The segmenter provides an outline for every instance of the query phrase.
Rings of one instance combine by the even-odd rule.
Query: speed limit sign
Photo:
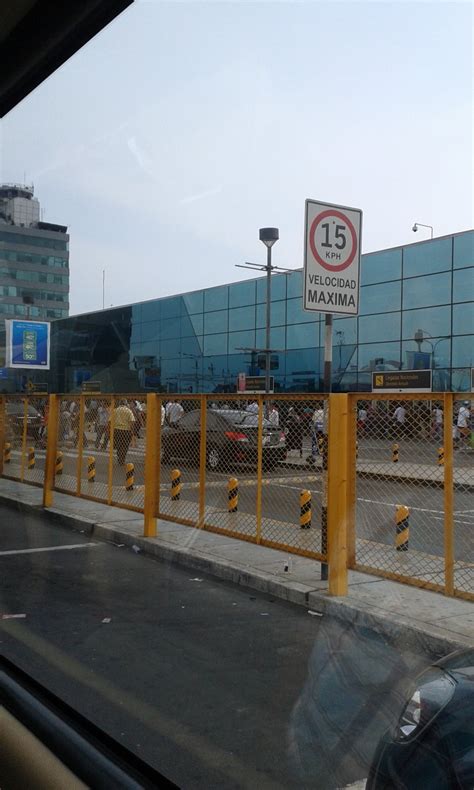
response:
[[[357,314],[359,307],[359,279],[362,213],[359,209],[324,203],[306,199],[305,229],[304,289],[303,304],[304,310],[328,313]]]

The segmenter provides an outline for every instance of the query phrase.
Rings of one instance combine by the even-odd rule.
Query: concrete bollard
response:
[[[438,450],[438,464],[439,466],[443,466],[444,464],[444,447],[440,447]]]
[[[396,442],[392,446],[392,462],[394,463],[398,463],[399,459],[399,446]]]
[[[87,467],[87,477],[89,483],[94,483],[96,475],[96,464],[95,457],[91,456],[88,456],[87,461],[88,466]]]
[[[300,492],[300,529],[309,529],[311,526],[312,509],[311,500],[311,492],[305,489]]]
[[[4,446],[4,463],[7,464],[11,462],[11,443],[7,442],[6,442]]]
[[[55,476],[59,476],[63,474],[63,453],[60,451],[58,451],[56,456],[55,471]]]
[[[238,480],[234,477],[230,477],[228,483],[228,512],[233,513],[238,511]]]
[[[28,470],[33,470],[35,467],[35,448],[31,446],[28,449],[28,453],[27,466]]]
[[[127,491],[134,491],[134,463],[126,463],[126,482],[125,486]]]
[[[179,469],[173,469],[171,472],[171,500],[176,501],[180,499],[181,487],[181,473]]]
[[[409,516],[410,512],[408,507],[403,505],[397,505],[396,508],[395,518],[396,524],[396,540],[395,542],[397,551],[408,551],[409,545]]]

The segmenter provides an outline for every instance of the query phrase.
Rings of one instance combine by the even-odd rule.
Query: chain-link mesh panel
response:
[[[49,411],[49,399],[47,395],[41,396],[29,396],[27,402],[26,459],[24,466],[24,472],[23,481],[43,486],[45,473],[46,457],[47,435]]]
[[[4,460],[4,476],[41,486],[44,479],[46,438],[48,413],[48,401],[47,396],[26,397],[22,396],[6,396],[5,401]]]
[[[80,439],[79,435],[81,402],[80,396],[59,396],[58,405],[57,451],[55,462],[55,489],[69,493],[78,493],[78,464],[80,444]],[[82,441],[82,446],[87,446],[87,442]]]
[[[230,534],[250,540],[256,540],[257,534],[256,516],[257,506],[258,414],[258,405],[239,396],[231,397],[208,396],[206,416],[206,494],[205,525],[213,529],[223,530]]]
[[[177,397],[160,398],[158,409],[161,422],[160,481],[159,514],[176,520],[197,524],[199,517],[200,475],[200,448],[201,426],[200,419],[201,401],[199,397]]]
[[[324,444],[323,440],[325,423],[328,417],[322,397],[299,396],[289,397],[265,396],[263,400],[262,461],[262,503],[260,532],[262,544],[277,546],[298,553],[321,558],[322,544],[322,504],[323,488],[322,473]]]
[[[454,494],[453,498],[454,550],[454,585],[455,593],[464,596],[474,598],[474,433],[474,418],[473,413],[474,399],[468,398],[464,395],[455,395],[453,409],[453,472]]]
[[[142,510],[144,506],[145,441],[146,423],[146,397],[139,395],[116,396],[110,407],[109,424],[109,437],[108,462],[106,466],[107,476],[107,498],[112,504],[123,505]],[[101,434],[101,428],[95,430],[96,443]],[[101,443],[107,442],[107,437],[101,437]],[[87,462],[83,467],[83,472],[87,472]],[[98,413],[103,414],[103,410]]]
[[[444,497],[443,492],[444,470],[440,455],[443,415],[436,412],[436,395],[399,397],[351,398],[357,424],[356,541],[355,550],[356,566],[437,589],[443,589],[445,580],[444,537]]]

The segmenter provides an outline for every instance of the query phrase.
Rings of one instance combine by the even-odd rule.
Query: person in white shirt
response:
[[[161,426],[163,426],[165,421],[166,412],[162,402],[161,407]]]
[[[406,410],[404,406],[400,403],[395,410],[393,415],[393,419],[395,423],[396,429],[397,434],[403,434],[405,429]]]
[[[460,437],[461,443],[466,445],[470,436],[470,411],[469,407],[470,405],[469,401],[464,401],[459,410],[457,420],[457,425]]]
[[[167,405],[165,410],[165,414],[166,420],[169,425],[176,425],[184,414],[184,410],[181,404],[177,401],[170,401]]]
[[[443,412],[440,406],[436,405],[433,410],[432,415],[432,438],[436,440],[442,439],[443,433]]]
[[[312,418],[312,450],[311,454],[314,461],[316,459],[316,455],[320,452],[319,447],[319,438],[323,435],[324,417],[324,412],[323,408],[317,408],[314,412]]]
[[[273,404],[270,408],[268,415],[268,419],[273,428],[278,428],[279,426],[279,413],[275,405]]]

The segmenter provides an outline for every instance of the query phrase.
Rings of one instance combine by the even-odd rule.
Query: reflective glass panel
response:
[[[372,342],[379,338],[385,341],[392,341],[400,338],[400,322],[401,312],[395,312],[361,317],[359,320],[359,342],[363,343]]]
[[[467,304],[453,305],[453,335],[462,334],[474,334],[474,303],[465,303]]]
[[[196,314],[191,316],[187,315],[181,317],[181,337],[187,337],[191,336],[195,334],[203,334],[203,314]]]
[[[372,285],[361,288],[360,295],[360,315],[400,310],[401,304],[401,281],[395,282],[389,282],[379,285]]]
[[[256,295],[256,284],[255,280],[251,280],[238,283],[235,283],[229,286],[229,307],[239,307],[254,304]]]
[[[368,254],[361,257],[361,285],[366,285],[391,280],[401,279],[401,267],[402,253],[401,248]]]
[[[317,347],[319,344],[319,323],[317,324],[304,324],[287,326],[287,336],[286,345],[287,349],[308,348]]]
[[[402,357],[404,369],[429,369],[433,367],[449,367],[451,354],[451,338],[438,338],[434,337],[423,341],[418,350],[418,344],[413,340],[407,340],[402,343]]]
[[[229,309],[229,331],[236,331],[248,329],[254,329],[255,325],[255,305],[231,309]]]
[[[404,280],[403,289],[403,309],[422,307],[439,304],[446,304],[450,302],[451,298],[451,272],[445,272],[445,273],[415,278]]]
[[[228,350],[229,354],[234,353],[240,348],[255,348],[255,330],[249,330],[245,331],[235,332],[229,333],[229,346]]]
[[[219,354],[223,354],[227,353],[227,333],[223,334],[219,334],[209,335],[204,337],[204,353],[207,357],[207,355]]]
[[[452,365],[458,367],[474,367],[474,334],[469,336],[469,335],[457,337],[453,337],[452,342]]]
[[[180,338],[180,319],[177,317],[174,318],[165,319],[167,320],[162,319],[160,323],[160,335],[162,339]]]
[[[452,250],[452,242],[451,238],[445,238],[408,246],[404,248],[403,263],[403,273],[404,277],[412,277],[423,274],[429,274],[435,272],[449,270],[451,269]]]
[[[379,369],[398,369],[400,362],[400,343],[391,342],[387,343],[381,343],[365,344],[359,345],[358,354],[358,362],[359,370],[363,370],[368,367],[371,370],[375,369],[376,364]]]
[[[166,319],[174,317],[179,316],[181,311],[181,297],[177,296],[178,297],[171,297],[161,300],[161,318]]]
[[[467,268],[465,269],[455,270],[453,273],[453,302],[457,302],[474,301],[474,268]]]
[[[302,301],[303,285],[303,274],[301,270],[299,270],[287,275],[287,297],[290,298],[295,297],[299,297]]]
[[[454,237],[454,267],[457,268],[474,266],[474,231],[469,232]]]
[[[188,314],[192,314],[199,313],[203,312],[204,298],[204,291],[196,291],[183,295],[184,312],[188,311]]]
[[[271,288],[271,300],[276,301],[281,300],[286,298],[287,276],[283,274],[278,275],[272,275]],[[266,278],[260,278],[256,281],[257,289],[257,302],[266,302]]]
[[[204,314],[204,333],[207,334],[226,332],[228,328],[228,310],[221,310],[214,312],[209,312]]]
[[[451,306],[438,307],[426,308],[415,310],[407,310],[402,313],[402,335],[403,339],[407,339],[414,338],[416,331],[420,329],[426,334],[437,337],[451,334]]]
[[[333,343],[335,344],[342,343],[342,345],[349,344],[357,342],[357,317],[351,317],[343,319],[335,319],[333,322]],[[373,340],[377,339],[378,335],[376,335],[369,339]]]
[[[270,345],[272,349],[278,349],[281,351],[285,349],[285,326],[280,327],[271,328],[270,335]],[[266,334],[265,329],[258,329],[256,333],[256,348],[265,348],[266,342]]]
[[[178,357],[181,349],[181,344],[179,339],[171,339],[169,340],[161,340],[160,346],[161,352],[161,357],[166,358]]]
[[[286,301],[271,302],[271,326],[281,326],[285,324],[286,305]],[[256,327],[264,327],[266,324],[266,304],[258,304],[256,310]]]
[[[204,291],[204,311],[221,310],[228,308],[228,293],[229,287],[227,285],[209,289]]]

